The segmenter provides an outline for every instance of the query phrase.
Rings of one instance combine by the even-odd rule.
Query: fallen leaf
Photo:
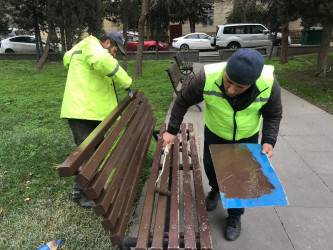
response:
[[[31,181],[27,181],[23,184],[26,185],[28,184],[31,183]]]
[[[30,201],[30,198],[27,198],[23,201]]]
[[[31,172],[30,171],[29,176],[35,175]]]

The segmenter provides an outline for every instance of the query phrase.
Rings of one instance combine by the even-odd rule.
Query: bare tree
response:
[[[149,9],[149,5],[148,4],[149,0],[142,0],[141,11],[141,12],[138,23],[139,40],[138,45],[136,57],[136,63],[135,72],[135,76],[142,76],[142,65],[143,55],[144,35],[144,28],[148,13]]]

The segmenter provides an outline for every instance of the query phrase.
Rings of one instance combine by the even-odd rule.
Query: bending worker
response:
[[[104,120],[117,105],[117,99],[115,85],[125,89],[131,85],[132,80],[121,66],[115,58],[119,51],[125,55],[123,47],[123,36],[118,32],[114,31],[110,31],[98,39],[93,36],[89,36],[76,45],[64,55],[63,62],[65,67],[68,68],[68,72],[66,84],[61,111],[61,118],[67,118],[75,141],[76,145],[80,145],[99,124],[103,120]],[[78,183],[74,182],[73,193],[73,200],[81,206],[85,208],[90,208],[94,206],[94,201],[87,199],[84,193],[84,187],[80,186]]]
[[[167,132],[163,133],[164,146],[175,141],[180,125],[187,110],[192,105],[205,100],[204,118],[205,122],[204,135],[204,166],[211,190],[206,199],[206,210],[211,211],[216,208],[219,198],[218,184],[209,149],[209,144],[254,143],[258,143],[259,130],[262,116],[263,120],[262,139],[262,152],[270,158],[273,154],[273,148],[276,142],[282,113],[282,108],[279,83],[273,74],[273,66],[264,66],[264,60],[260,53],[252,49],[240,49],[230,57],[227,63],[221,63],[206,65],[200,72],[195,75],[187,86],[183,88],[177,97],[173,106]],[[227,209],[229,210],[224,233],[227,240],[235,240],[240,235],[241,227],[241,216],[244,212],[244,208]]]

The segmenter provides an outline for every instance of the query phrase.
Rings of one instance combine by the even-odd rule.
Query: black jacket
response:
[[[174,135],[178,133],[181,123],[186,112],[189,107],[204,100],[203,94],[205,83],[205,71],[203,69],[191,79],[190,83],[183,88],[178,95],[173,106],[170,119],[168,126],[168,132]],[[263,121],[262,138],[261,143],[268,143],[274,146],[276,142],[280,123],[282,116],[282,108],[280,87],[275,76],[270,98],[267,103],[260,110],[263,117]],[[241,94],[233,98],[229,97],[225,95],[222,83],[216,83],[220,88],[223,94],[222,98],[226,98],[231,106],[237,112],[246,108],[255,100],[259,93],[259,91],[255,84]]]

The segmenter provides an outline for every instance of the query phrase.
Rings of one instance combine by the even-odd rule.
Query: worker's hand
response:
[[[170,149],[173,142],[176,140],[177,136],[169,133],[167,132],[166,131],[163,135],[163,146],[164,148],[167,144],[168,145],[168,149]]]
[[[273,146],[271,144],[265,143],[262,145],[262,154],[266,154],[268,158],[271,158],[273,155]]]

